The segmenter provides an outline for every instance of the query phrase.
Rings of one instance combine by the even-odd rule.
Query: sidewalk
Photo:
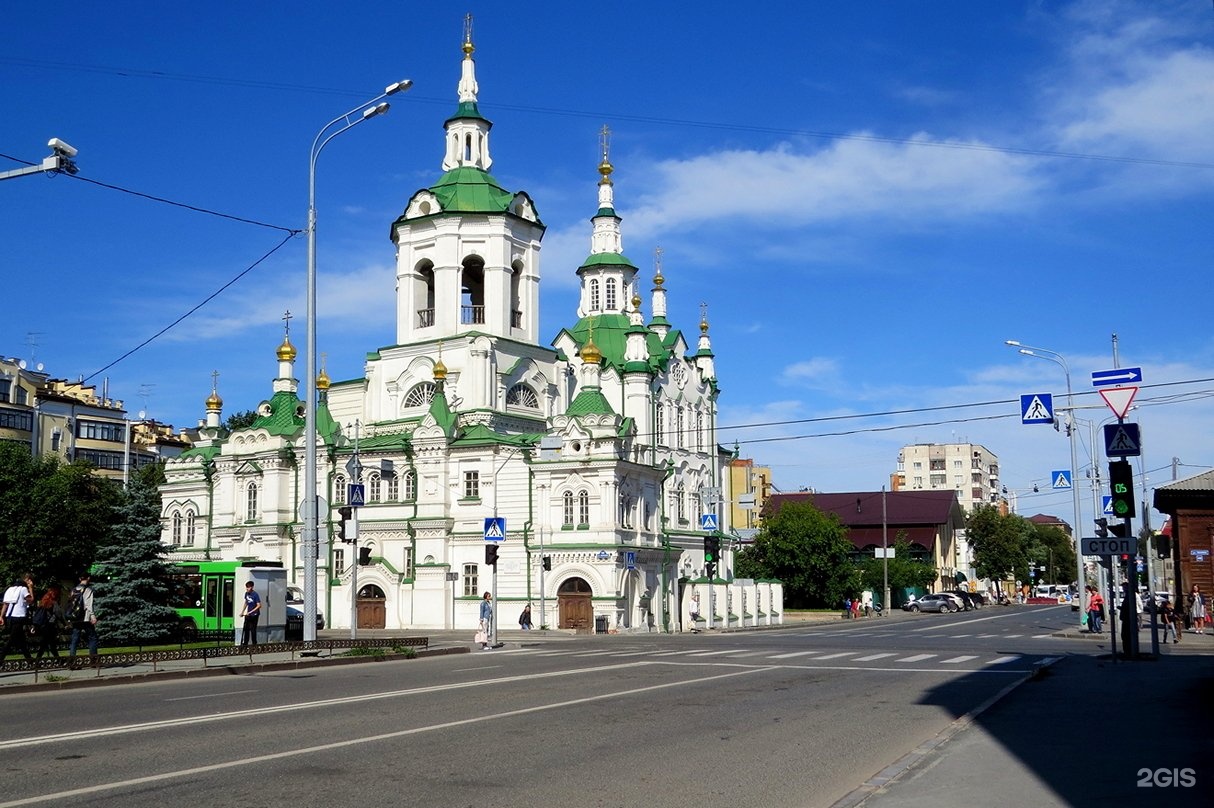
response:
[[[1035,807],[1085,805],[1166,805],[1170,808],[1210,804],[1210,789],[1214,776],[1214,638],[1189,635],[1158,659],[1130,662],[1086,655],[1064,656],[1033,679],[1014,683],[1002,694],[968,715],[959,717],[950,728],[870,779],[865,785],[834,805],[838,808],[937,808],[948,805],[983,805],[994,801]]]

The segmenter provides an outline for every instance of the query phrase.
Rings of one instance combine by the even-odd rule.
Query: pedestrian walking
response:
[[[698,633],[699,630],[696,624],[701,619],[700,610],[700,601],[698,592],[693,592],[689,605],[689,614],[690,630],[694,633]]]
[[[532,629],[532,623],[531,608],[530,603],[524,606],[518,621],[521,629],[527,631]]]
[[[244,601],[240,615],[244,619],[240,643],[241,647],[257,645],[257,627],[262,607],[261,598],[255,590],[255,585],[253,581],[247,581],[245,587]]]
[[[48,653],[55,659],[59,658],[58,650],[59,634],[64,621],[64,612],[60,601],[62,590],[58,583],[52,583],[39,601],[31,620],[35,638],[39,641],[35,659],[39,660]]]
[[[489,591],[485,591],[480,606],[479,618],[480,630],[482,637],[482,650],[490,650],[491,647],[489,641],[492,635],[493,610],[492,599],[492,595]]]
[[[1188,613],[1192,623],[1192,632],[1199,634],[1204,634],[1204,628],[1208,610],[1208,604],[1198,585],[1194,584],[1186,599]]]
[[[851,619],[859,619],[860,615],[861,601],[858,596],[851,600]]]
[[[1101,633],[1104,617],[1104,602],[1103,598],[1097,590],[1091,586],[1087,586],[1086,589],[1088,593],[1088,608],[1087,608],[1089,631],[1091,633]]]
[[[1165,599],[1158,608],[1160,619],[1164,627],[1164,641],[1165,643],[1170,635],[1174,644],[1179,642],[1179,635],[1176,624],[1177,617],[1169,599]]]
[[[852,601],[850,597],[846,597],[844,603],[844,618],[848,619],[852,619]]]
[[[5,590],[0,608],[0,627],[4,632],[3,645],[0,649],[0,665],[2,665],[10,651],[17,651],[23,654],[26,661],[33,662],[28,643],[28,621],[33,601],[33,575],[27,572],[23,574],[20,580]]]
[[[86,572],[80,575],[78,584],[73,590],[69,599],[68,618],[72,624],[72,632],[69,647],[69,658],[74,658],[82,637],[88,644],[89,657],[97,657],[97,636],[96,625],[98,620],[94,607],[94,593],[91,583],[91,574]]]

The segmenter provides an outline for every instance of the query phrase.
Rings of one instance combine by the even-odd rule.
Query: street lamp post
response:
[[[315,179],[317,159],[329,141],[360,123],[387,111],[390,105],[381,99],[408,89],[413,83],[407,79],[390,84],[382,94],[333,119],[318,132],[311,146],[309,164],[309,189],[307,267],[306,360],[304,394],[305,428],[305,464],[303,510],[304,596],[304,640],[316,640],[317,556],[319,550],[317,502],[316,379],[316,233]],[[336,129],[332,128],[339,123],[344,125]]]
[[[1004,343],[1017,349],[1020,354],[1053,362],[1063,368],[1066,382],[1067,396],[1067,433],[1070,447],[1071,487],[1074,519],[1073,536],[1075,545],[1077,572],[1075,597],[1080,599],[1077,619],[1082,627],[1084,616],[1081,592],[1085,580],[1081,536],[1081,508],[1077,480],[1076,422],[1071,377],[1069,366],[1064,356],[1057,352],[1047,349],[1025,345],[1015,340],[1008,340]]]

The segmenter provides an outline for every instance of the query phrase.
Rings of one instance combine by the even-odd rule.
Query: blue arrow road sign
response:
[[[506,521],[504,517],[486,517],[484,521],[484,540],[488,542],[500,542],[504,541],[506,533]]]
[[[1053,489],[1059,489],[1070,490],[1072,486],[1071,470],[1055,470],[1051,474],[1052,485]]]
[[[1052,399],[1052,393],[1039,393],[1020,396],[1022,418],[1022,424],[1054,423]]]
[[[1140,383],[1143,379],[1141,367],[1128,367],[1091,372],[1092,386],[1097,387],[1112,385],[1124,385]]]

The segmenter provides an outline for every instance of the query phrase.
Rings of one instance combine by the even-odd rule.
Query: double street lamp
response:
[[[1081,540],[1081,510],[1077,479],[1076,421],[1070,369],[1064,355],[1049,349],[1029,346],[1015,340],[1006,340],[1004,344],[1017,348],[1020,354],[1053,362],[1063,368],[1066,382],[1067,398],[1067,431],[1070,447],[1071,487],[1074,517],[1073,536],[1075,547],[1077,571],[1075,597],[1079,603],[1078,616],[1081,627],[1084,620],[1082,597],[1081,593],[1085,578]]]
[[[305,423],[305,468],[303,508],[304,598],[304,640],[316,640],[317,563],[319,544],[318,533],[316,408],[317,404],[316,377],[316,228],[315,177],[317,160],[324,147],[334,138],[362,122],[387,112],[390,105],[382,99],[410,88],[413,81],[406,79],[391,84],[378,96],[333,119],[318,132],[311,146],[309,165],[309,190],[307,267],[306,360],[304,395]]]

